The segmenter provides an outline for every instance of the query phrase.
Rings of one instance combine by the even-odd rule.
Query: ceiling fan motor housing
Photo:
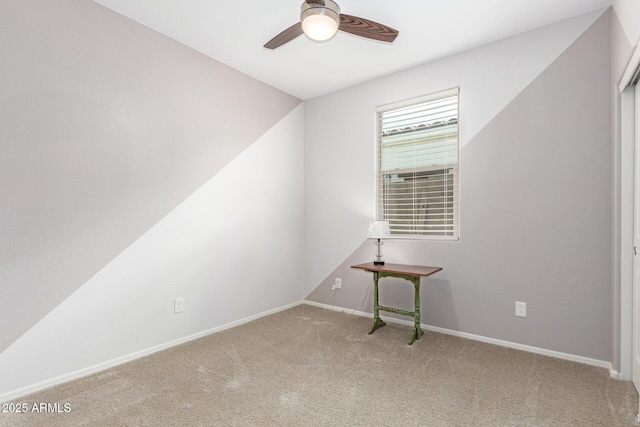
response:
[[[311,38],[318,41],[323,41],[332,38],[340,24],[340,8],[335,2],[328,0],[324,0],[324,5],[320,3],[315,3],[306,1],[302,3],[301,8],[300,21],[302,25],[304,32]],[[330,22],[329,19],[335,23],[335,29],[330,33],[314,35],[311,27],[313,26],[312,22],[316,21],[321,21]]]

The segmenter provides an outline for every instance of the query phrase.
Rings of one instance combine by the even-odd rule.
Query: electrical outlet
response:
[[[332,287],[332,290],[339,289],[341,289],[341,278],[335,278],[335,283]]]
[[[520,317],[527,317],[526,310],[526,302],[520,302],[516,301],[515,304],[515,316]]]
[[[184,308],[184,299],[183,297],[179,297],[174,300],[174,314],[180,313],[183,312]]]

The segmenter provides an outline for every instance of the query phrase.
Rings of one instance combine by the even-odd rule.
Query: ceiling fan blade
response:
[[[340,14],[340,21],[339,30],[345,32],[362,37],[389,43],[393,42],[399,33],[398,31],[392,28],[370,20],[345,14]]]
[[[302,24],[298,22],[280,33],[274,37],[268,42],[263,47],[270,49],[275,49],[303,34]]]

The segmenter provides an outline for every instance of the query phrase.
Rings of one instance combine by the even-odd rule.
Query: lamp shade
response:
[[[372,221],[369,226],[367,238],[373,238],[378,239],[387,238],[391,237],[389,222],[387,221]]]

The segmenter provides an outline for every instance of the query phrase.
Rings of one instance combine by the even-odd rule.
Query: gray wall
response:
[[[456,86],[460,86],[461,144],[461,236],[459,242],[438,242],[414,240],[388,240],[385,245],[387,261],[443,266],[444,271],[423,282],[423,322],[430,325],[602,361],[610,361],[611,293],[611,230],[610,75],[609,12],[600,12],[564,22],[307,102],[305,128],[305,179],[312,192],[306,194],[306,246],[308,300],[351,309],[371,312],[371,275],[349,270],[350,264],[372,260],[374,246],[364,241],[368,220],[373,217],[374,153],[374,106]],[[384,304],[411,309],[411,288],[400,283],[380,290]],[[528,318],[514,317],[514,301],[527,302]],[[523,66],[527,61],[544,56],[548,61],[538,68]],[[343,291],[330,292],[333,277],[343,277]],[[513,91],[513,81],[534,70],[534,75]],[[321,188],[340,189],[336,197]],[[552,55],[542,51],[546,47],[557,46]],[[511,94],[507,102],[496,101],[507,93]],[[488,120],[478,123],[489,112]]]

